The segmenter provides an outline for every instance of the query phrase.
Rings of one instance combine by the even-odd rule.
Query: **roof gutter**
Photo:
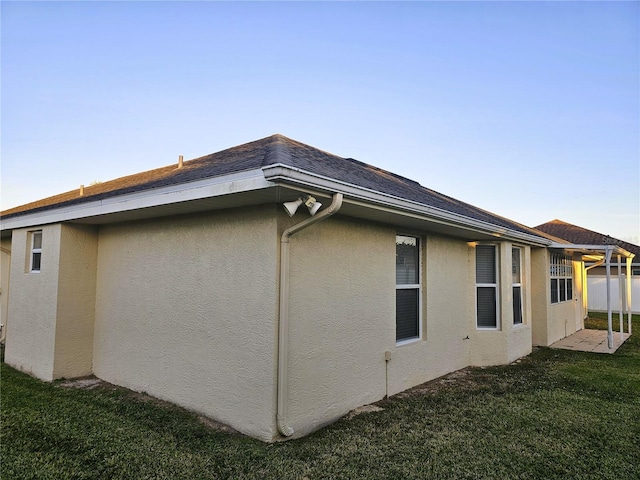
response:
[[[3,231],[67,221],[73,221],[162,206],[257,190],[273,186],[264,177],[260,169],[254,169],[245,171],[173,185],[152,188],[93,200],[89,198],[82,202],[69,205],[57,206],[14,214],[0,218],[0,230]]]
[[[290,237],[301,230],[321,221],[336,213],[342,206],[343,197],[342,193],[334,193],[331,205],[314,216],[313,216],[285,230],[281,236],[280,273],[279,324],[278,335],[278,357],[277,380],[277,411],[276,420],[278,429],[283,436],[289,437],[294,434],[294,429],[287,423],[288,403],[288,356],[289,296],[289,269],[290,247]]]
[[[274,164],[262,168],[266,180],[274,182],[286,183],[309,188],[314,188],[332,192],[340,191],[349,198],[349,203],[391,211],[409,216],[415,216],[448,226],[466,229],[471,232],[479,232],[498,237],[522,241],[537,246],[548,246],[553,242],[543,237],[513,230],[504,227],[450,212],[445,210],[370,189],[337,180],[283,164]]]
[[[614,244],[609,245],[587,244],[570,244],[554,242],[548,248],[574,251],[579,253],[588,254],[598,253],[604,255],[606,258],[607,252],[612,252],[609,254],[614,254],[622,256],[626,258],[634,258],[635,254],[630,252],[619,246]]]

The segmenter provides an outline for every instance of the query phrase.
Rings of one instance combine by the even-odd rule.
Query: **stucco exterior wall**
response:
[[[295,436],[301,436],[330,422],[358,406],[376,401],[469,365],[471,340],[465,337],[475,332],[475,266],[473,252],[465,241],[422,234],[422,338],[413,342],[396,345],[395,336],[395,228],[365,223],[334,217],[295,234],[291,241],[291,289],[289,345],[289,423],[295,430]],[[385,352],[389,352],[390,360],[385,362]]]
[[[428,235],[423,238],[423,319],[423,335],[421,340],[395,346],[395,330],[387,342],[390,346],[391,358],[388,364],[389,395],[394,394],[469,365],[470,339],[465,339],[475,328],[475,300],[474,296],[475,280],[475,268],[469,247],[465,241],[436,236]],[[390,323],[395,324],[395,309]]]
[[[495,329],[475,329],[475,312],[474,315],[474,327],[471,336],[472,344],[470,354],[470,364],[476,366],[485,366],[509,363],[532,352],[532,333],[533,301],[531,293],[532,277],[531,251],[529,247],[515,245],[509,242],[501,242],[496,244],[499,257],[498,262],[499,327]],[[523,322],[519,324],[514,324],[513,308],[512,247],[521,247],[521,271]],[[475,253],[472,248],[472,260],[475,274]]]
[[[30,253],[29,232],[40,228],[14,230],[12,234],[10,290],[10,300],[8,310],[10,324],[7,329],[5,360],[10,366],[31,374],[43,380],[50,381],[54,379],[54,359],[59,267],[59,257],[61,234],[61,224],[42,227],[42,260],[40,272],[29,272],[29,257]]]
[[[95,374],[105,380],[173,402],[233,426],[244,433],[269,441],[275,434],[275,408],[277,265],[278,247],[275,216],[276,205],[248,209],[241,209],[101,227],[99,240],[96,315],[93,364]]]
[[[549,272],[550,264],[549,251],[545,249],[534,249],[532,256],[532,268],[533,324],[532,337],[534,345],[548,346],[561,339],[583,328],[583,319],[587,312],[585,306],[583,279],[584,279],[584,266],[579,256],[573,259],[573,299],[566,301],[552,304],[550,294],[550,281]]]
[[[87,376],[92,373],[93,343],[98,241],[97,227],[62,225],[61,232],[56,324],[55,334],[56,340],[54,358],[54,378]]]
[[[289,423],[295,430],[295,436],[301,436],[334,420],[356,407],[382,399],[385,395],[385,351],[393,348],[395,341],[395,229],[334,217],[304,229],[291,237],[289,328],[289,358],[288,371],[289,393]]]
[[[532,340],[534,345],[548,346],[550,344],[548,340],[549,337],[547,329],[548,322],[550,301],[549,280],[549,260],[548,251],[543,248],[535,248],[531,250],[531,268],[532,272],[531,279],[532,303]]]

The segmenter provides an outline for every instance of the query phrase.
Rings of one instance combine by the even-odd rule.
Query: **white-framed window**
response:
[[[29,253],[30,257],[29,262],[29,272],[40,272],[41,268],[42,248],[42,230],[35,231],[29,232],[29,242],[30,246]]]
[[[419,237],[406,235],[396,235],[396,342],[401,343],[421,338],[421,243]]]
[[[514,325],[519,325],[523,323],[523,312],[522,289],[522,260],[521,249],[513,246],[512,251],[512,283],[513,305],[513,321]]]
[[[497,249],[495,245],[476,245],[476,320],[477,328],[482,329],[499,329],[499,319],[498,272],[498,260]]]
[[[566,255],[555,253],[550,253],[550,289],[551,303],[554,304],[572,300],[573,296],[573,271],[572,258]]]

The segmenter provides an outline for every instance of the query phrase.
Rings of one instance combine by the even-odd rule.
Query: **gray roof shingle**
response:
[[[546,233],[565,240],[571,243],[579,245],[616,245],[640,257],[640,246],[618,239],[559,220],[556,219],[536,227],[536,229]]]
[[[414,181],[351,158],[343,158],[277,134],[271,136],[188,161],[179,170],[176,164],[85,187],[83,197],[75,190],[10,209],[0,213],[5,218],[104,199],[134,192],[183,183],[254,169],[279,163],[354,185],[425,205],[527,234],[540,235],[535,230],[518,223],[424,187]]]

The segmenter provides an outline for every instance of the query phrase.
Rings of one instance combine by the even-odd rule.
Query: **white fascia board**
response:
[[[371,207],[373,203],[376,208],[419,218],[424,218],[434,222],[494,236],[500,238],[520,241],[537,246],[547,246],[552,242],[545,238],[512,230],[493,224],[473,219],[438,208],[429,206],[416,202],[337,180],[282,164],[274,164],[262,168],[265,177],[268,181],[291,183],[324,190],[343,193],[350,203]],[[361,204],[356,200],[362,200]]]
[[[636,255],[628,251],[617,245],[611,244],[612,245],[600,244],[602,245],[594,244],[575,244],[553,243],[548,247],[554,249],[573,250],[589,254],[597,253],[605,255],[607,251],[611,251],[612,254],[624,256],[626,258],[634,258]]]
[[[237,173],[180,184],[149,189],[108,198],[30,213],[4,219],[0,218],[0,230],[10,230],[92,217],[201,199],[268,188],[275,185],[265,179],[261,169],[256,169]]]

